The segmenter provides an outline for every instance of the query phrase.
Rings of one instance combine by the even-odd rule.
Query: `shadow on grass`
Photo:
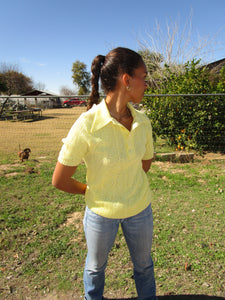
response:
[[[33,118],[25,118],[21,117],[20,119],[20,117],[16,119],[13,119],[13,116],[0,116],[0,121],[18,122],[26,122],[26,123],[42,121],[48,119],[53,119],[58,117],[56,116],[57,117],[53,116],[45,116],[47,115],[43,116],[42,114],[42,116],[35,118],[37,117]]]
[[[223,297],[212,296],[202,295],[167,295],[163,296],[158,296],[158,300],[224,300],[225,298]],[[115,299],[109,298],[104,298],[104,300],[137,300],[136,296],[135,298],[113,298]]]

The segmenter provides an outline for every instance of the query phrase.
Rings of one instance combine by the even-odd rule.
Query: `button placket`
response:
[[[132,157],[134,149],[133,144],[132,134],[131,131],[127,137],[127,142],[126,140],[127,144],[127,151],[128,157]]]

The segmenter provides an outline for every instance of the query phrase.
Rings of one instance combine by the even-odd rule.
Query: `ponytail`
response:
[[[105,60],[105,56],[99,55],[97,56],[96,56],[92,63],[91,70],[92,74],[91,81],[92,90],[88,100],[87,110],[89,110],[94,104],[98,104],[99,100],[99,80],[101,72],[101,69],[103,65]]]
[[[91,108],[94,104],[98,104],[99,100],[99,79],[101,79],[101,86],[106,94],[115,91],[118,80],[118,76],[126,73],[132,77],[134,74],[135,70],[139,67],[144,63],[142,57],[136,52],[132,50],[125,48],[119,47],[112,50],[105,56],[100,55],[96,56],[92,63],[91,71],[92,75],[91,80],[92,90],[88,100],[87,110]]]

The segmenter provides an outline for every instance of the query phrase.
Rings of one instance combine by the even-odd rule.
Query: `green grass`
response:
[[[158,167],[162,165],[153,166],[152,171],[149,175],[150,179],[150,184],[154,192],[153,208],[155,217],[155,241],[153,251],[154,258],[156,263],[156,276],[160,287],[164,289],[171,290],[177,293],[189,293],[218,294],[224,292],[224,274],[222,270],[224,266],[225,255],[224,238],[224,204],[225,196],[224,191],[225,183],[224,162],[219,161],[204,165],[200,163],[188,164],[184,166],[170,163],[170,167],[167,171]]]
[[[85,205],[83,196],[75,196],[63,193],[52,187],[51,182],[55,161],[50,159],[41,161],[33,160],[20,164],[11,163],[9,158],[3,157],[1,165],[10,164],[1,173],[0,182],[1,194],[0,227],[1,231],[0,242],[0,299],[25,299],[26,294],[35,299],[39,296],[52,291],[59,293],[67,293],[72,291],[79,297],[83,294],[82,276],[86,253],[86,246],[82,226],[82,219]],[[153,193],[152,205],[154,216],[154,227],[153,256],[158,294],[172,293],[177,294],[201,294],[219,296],[224,296],[225,291],[224,268],[225,255],[224,226],[225,178],[225,160],[200,160],[193,163],[185,164],[162,162],[154,162],[151,170],[148,174],[149,183]],[[106,295],[127,297],[136,296],[135,285],[132,276],[132,266],[124,238],[120,229],[109,257],[108,267],[106,273],[106,282],[105,291]],[[84,183],[86,170],[82,164],[78,169],[76,177]],[[24,172],[27,167],[34,167],[34,174],[28,174]]]

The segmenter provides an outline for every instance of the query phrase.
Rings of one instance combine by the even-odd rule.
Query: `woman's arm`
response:
[[[142,160],[142,166],[143,170],[147,173],[149,170],[151,166],[151,164],[153,160],[154,159],[149,159],[151,160]]]
[[[80,194],[84,195],[87,187],[87,185],[76,180],[72,178],[77,168],[77,166],[74,167],[66,166],[58,162],[57,163],[53,174],[52,181],[52,185],[58,189],[64,191],[68,193],[76,194]]]

